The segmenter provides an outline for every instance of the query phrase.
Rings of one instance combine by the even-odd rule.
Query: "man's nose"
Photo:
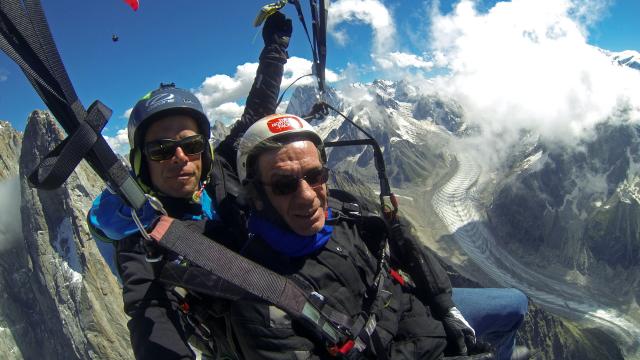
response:
[[[313,201],[317,197],[316,188],[312,187],[305,179],[300,179],[298,186],[298,188],[296,194],[299,199],[299,200],[308,201]]]
[[[174,155],[172,159],[175,159],[177,163],[178,162],[187,162],[189,161],[189,157],[184,151],[181,147],[177,146]]]

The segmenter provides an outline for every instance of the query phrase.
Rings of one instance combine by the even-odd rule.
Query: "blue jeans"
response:
[[[523,322],[527,312],[528,302],[526,295],[519,290],[511,288],[453,288],[453,300],[457,307],[475,331],[478,339],[491,343],[495,347],[498,360],[509,360],[514,349],[516,332]]]

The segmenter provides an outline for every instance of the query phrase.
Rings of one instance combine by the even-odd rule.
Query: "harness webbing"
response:
[[[320,294],[304,290],[291,280],[268,269],[215,242],[194,230],[194,223],[184,222],[162,216],[150,234],[160,247],[180,254],[200,268],[166,265],[159,276],[161,280],[188,289],[213,296],[233,300],[244,299],[265,301],[280,308],[323,339],[330,351],[340,356],[362,352],[368,346],[374,347],[381,359],[386,358],[385,349],[375,331],[376,321],[369,305],[366,312],[355,319],[331,307]],[[381,290],[384,279],[380,276],[376,276],[380,280],[375,286]],[[380,291],[376,290],[373,297],[380,295]],[[207,272],[209,276],[200,276],[203,272]],[[217,277],[212,279],[209,274],[213,274]]]
[[[39,0],[0,0],[0,48],[13,60],[18,64],[40,97],[69,136],[43,159],[28,178],[32,186],[47,189],[57,188],[64,182],[83,158],[87,160],[97,174],[133,208],[140,209],[146,200],[144,194],[115,154],[100,133],[111,114],[111,110],[99,101],[95,101],[87,110],[82,106],[72,85],[56,47]]]
[[[162,248],[181,254],[187,259],[228,283],[233,287],[239,288],[260,299],[278,307],[322,337],[326,343],[331,345],[340,344],[353,339],[359,334],[351,334],[344,321],[335,322],[339,319],[350,319],[347,315],[342,314],[325,303],[323,297],[318,294],[306,292],[291,280],[264,267],[211,240],[190,228],[187,223],[163,216],[156,225],[150,235]],[[176,284],[188,288],[190,284],[176,279]],[[198,290],[210,293],[200,285]],[[223,287],[230,288],[229,284]],[[198,285],[196,280],[193,285]]]

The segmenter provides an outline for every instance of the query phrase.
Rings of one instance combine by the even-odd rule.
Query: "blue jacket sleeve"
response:
[[[88,222],[93,231],[96,229],[100,231],[102,235],[107,237],[108,239],[117,241],[137,233],[139,230],[134,221],[131,214],[131,210],[118,195],[112,193],[106,188],[94,201],[88,215]],[[145,227],[150,227],[158,216],[158,214],[147,201],[142,210],[137,211],[137,215]]]

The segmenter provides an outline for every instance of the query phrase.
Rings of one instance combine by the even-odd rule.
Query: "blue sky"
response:
[[[136,13],[120,0],[84,1],[58,0],[42,0],[55,39],[72,81],[85,107],[98,98],[115,111],[104,134],[114,137],[126,124],[125,113],[138,98],[163,81],[174,81],[180,86],[199,92],[212,116],[227,119],[237,115],[241,110],[262,44],[258,29],[252,27],[251,23],[259,8],[269,1],[141,0],[140,8]],[[433,55],[430,51],[431,1],[409,0],[336,0],[331,3],[339,22],[331,30],[335,36],[329,38],[328,65],[337,79],[368,81],[393,75],[396,67],[427,76],[433,73]],[[640,22],[636,19],[640,11],[640,3],[636,0],[571,0],[583,14],[574,16],[585,28],[588,43],[613,51],[629,49],[640,50]],[[0,119],[9,121],[19,130],[23,129],[29,112],[43,105],[19,69],[4,54],[0,54]],[[290,50],[291,57],[288,80],[308,71],[309,47],[292,6],[287,6],[284,12],[294,19],[294,34]],[[439,1],[437,7],[444,16],[451,13],[458,1]],[[474,1],[479,13],[486,13],[495,7],[496,1]],[[117,34],[121,40],[115,43],[111,41],[111,34]],[[540,7],[555,0],[540,0]],[[533,0],[516,0],[514,2],[529,2]],[[381,23],[388,20],[388,27]]]

